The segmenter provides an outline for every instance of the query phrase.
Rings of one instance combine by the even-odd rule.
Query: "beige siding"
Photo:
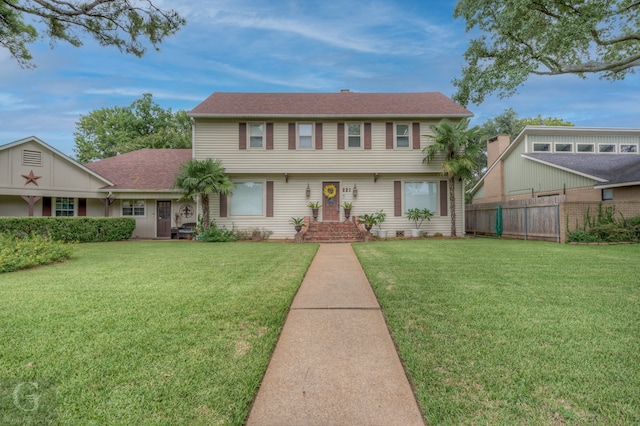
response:
[[[252,149],[242,150],[238,149],[239,129],[238,122],[225,122],[214,120],[198,119],[196,124],[195,141],[195,159],[213,158],[221,160],[228,173],[313,173],[340,173],[346,170],[353,173],[377,172],[382,173],[396,173],[400,172],[419,173],[423,172],[438,173],[441,167],[439,159],[427,165],[422,163],[424,155],[421,150],[405,149],[386,150],[385,121],[372,121],[372,149],[337,149],[337,122],[327,121],[323,122],[323,150],[307,149],[288,150],[288,122],[274,122],[274,150]],[[421,122],[421,135],[429,132],[429,126],[435,122]],[[430,144],[427,138],[421,137],[421,149]]]
[[[427,180],[438,182],[446,178],[437,174],[405,174],[381,175],[375,183],[372,174],[352,174],[298,175],[290,176],[287,184],[282,174],[249,177],[245,175],[231,175],[234,180],[274,181],[274,218],[268,218],[264,216],[220,218],[219,199],[217,195],[211,198],[211,213],[217,224],[228,228],[247,229],[258,228],[271,230],[275,239],[294,238],[295,232],[288,222],[291,217],[299,217],[310,216],[311,211],[307,206],[308,201],[318,201],[322,203],[322,182],[333,181],[340,181],[340,204],[345,201],[353,201],[352,217],[382,209],[387,213],[387,217],[381,228],[388,230],[390,238],[395,236],[395,231],[402,230],[408,235],[413,225],[404,214],[398,217],[394,217],[393,184],[394,180],[407,181]],[[438,211],[431,221],[423,224],[422,229],[432,234],[438,232],[446,235],[450,235],[450,216],[440,216]],[[463,221],[462,205],[464,200],[460,183],[456,188],[457,220],[458,234],[463,235]],[[343,192],[346,188],[351,190],[357,184],[358,196],[353,198],[352,192]],[[307,184],[311,190],[310,198],[306,196]],[[341,208],[341,220],[345,220],[344,213]],[[233,202],[231,197],[229,205]]]

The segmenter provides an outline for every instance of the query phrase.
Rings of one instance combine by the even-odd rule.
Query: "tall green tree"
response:
[[[83,33],[90,35],[102,46],[113,46],[126,53],[140,57],[146,52],[145,42],[150,43],[156,50],[164,38],[177,32],[186,22],[176,11],[159,9],[149,0],[138,1],[132,0],[93,0],[85,1],[71,0],[67,1],[55,0],[0,0],[0,46],[8,50],[9,54],[24,68],[33,68],[32,56],[27,46],[40,38],[49,38],[52,47],[59,39],[79,48],[83,43],[78,34]],[[36,25],[28,24],[27,20],[35,21]]]
[[[451,236],[456,236],[456,212],[455,179],[467,179],[471,177],[476,167],[479,145],[479,127],[468,128],[469,124],[469,119],[460,120],[457,124],[445,119],[438,124],[429,126],[433,134],[424,135],[434,142],[423,149],[424,154],[423,163],[430,163],[435,160],[442,161],[442,171],[448,178],[448,185],[451,222]]]
[[[583,77],[589,72],[610,80],[623,79],[640,64],[640,2],[633,0],[561,1],[553,0],[459,0],[453,16],[465,18],[467,31],[479,30],[480,35],[471,41],[465,54],[466,64],[462,71],[462,78],[452,81],[457,88],[454,99],[463,105],[480,104],[488,94],[496,93],[501,97],[511,96],[531,75],[549,75],[574,74]]]
[[[74,150],[77,160],[82,163],[114,156],[120,154],[144,148],[191,148],[192,125],[186,111],[178,111],[174,113],[170,108],[165,110],[153,101],[152,95],[147,93],[127,107],[102,108],[81,116],[76,125],[74,136],[75,143]]]
[[[225,170],[220,160],[205,159],[207,160],[190,160],[184,163],[180,167],[180,172],[176,177],[174,186],[184,193],[184,199],[188,199],[196,201],[199,199],[202,209],[202,223],[205,230],[210,227],[210,207],[209,203],[211,194],[223,194],[227,195],[233,192],[234,185],[230,178],[226,175]]]

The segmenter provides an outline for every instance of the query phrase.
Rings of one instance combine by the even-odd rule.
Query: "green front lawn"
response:
[[[317,249],[316,245],[257,243],[210,244],[181,242],[120,242],[78,245],[72,260],[65,263],[0,275],[0,408],[10,408],[10,387],[17,381],[38,382],[57,391],[56,398],[43,400],[54,405],[58,424],[242,424],[259,385],[278,337],[290,304]],[[22,412],[5,410],[0,423],[15,421]]]
[[[640,424],[640,245],[594,246],[575,246],[538,242],[485,239],[467,240],[425,240],[356,244],[354,248],[376,293],[429,424]]]

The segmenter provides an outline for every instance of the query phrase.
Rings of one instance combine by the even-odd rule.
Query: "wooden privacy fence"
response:
[[[496,235],[496,217],[499,205],[502,205],[502,223],[503,227],[502,236],[508,238],[540,240],[561,242],[560,204],[564,201],[564,196],[549,197],[510,201],[502,203],[490,203],[465,206],[465,230],[468,235]]]

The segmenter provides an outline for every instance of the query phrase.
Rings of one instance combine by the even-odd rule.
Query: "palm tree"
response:
[[[477,143],[479,136],[479,127],[468,129],[469,119],[460,120],[456,125],[445,118],[439,124],[429,126],[433,133],[425,136],[432,139],[434,143],[422,149],[424,154],[423,163],[429,163],[435,159],[438,154],[444,154],[442,170],[444,174],[448,176],[449,199],[451,214],[451,236],[456,236],[455,182],[456,178],[465,179],[471,176],[475,167],[480,145]]]
[[[193,160],[193,159],[181,164],[179,174],[176,175],[174,186],[184,193],[183,199],[190,199],[196,201],[199,196],[202,207],[202,215],[203,227],[205,230],[209,228],[210,224],[209,195],[215,193],[219,193],[227,195],[232,193],[234,185],[230,178],[226,174],[220,160],[214,160],[210,159],[202,160]]]

